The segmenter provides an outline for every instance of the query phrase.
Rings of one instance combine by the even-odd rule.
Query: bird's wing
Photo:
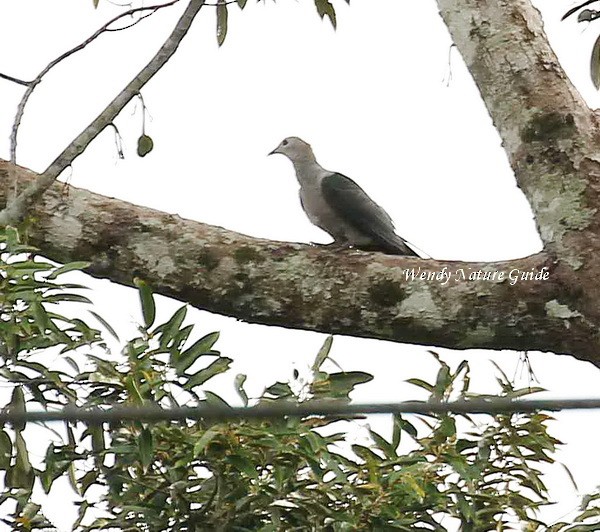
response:
[[[380,244],[386,250],[399,252],[406,255],[416,255],[416,253],[407,246],[402,238],[395,234],[393,221],[384,209],[375,203],[359,185],[349,178],[339,173],[333,173],[322,178],[321,185],[323,196],[329,207],[333,209],[344,221],[363,234],[373,239],[374,243]]]

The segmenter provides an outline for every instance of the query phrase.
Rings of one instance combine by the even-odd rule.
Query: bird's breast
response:
[[[302,186],[299,193],[301,204],[309,219],[313,224],[327,232],[337,241],[345,241],[352,240],[356,237],[353,230],[334,210],[327,202],[322,194],[319,186]]]

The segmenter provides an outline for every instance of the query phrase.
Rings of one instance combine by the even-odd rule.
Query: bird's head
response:
[[[274,149],[267,155],[278,154],[282,154],[288,157],[292,162],[307,158],[314,159],[314,156],[310,145],[298,137],[287,137]]]

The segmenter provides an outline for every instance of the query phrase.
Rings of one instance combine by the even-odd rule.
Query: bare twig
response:
[[[135,21],[125,26],[123,26],[116,28],[107,28],[106,31],[109,32],[113,32],[122,31],[130,28],[136,25],[142,20],[152,15],[156,11],[151,11],[151,12],[144,15],[140,15]]]
[[[308,401],[296,404],[275,402],[251,407],[234,407],[215,405],[170,408],[164,409],[154,405],[134,407],[128,406],[117,406],[110,409],[66,407],[56,411],[4,412],[0,413],[0,424],[9,423],[63,421],[80,421],[94,424],[127,421],[145,421],[149,422],[194,420],[249,419],[279,418],[290,416],[353,416],[365,414],[418,414],[422,415],[455,413],[462,414],[483,414],[490,415],[514,413],[533,413],[541,410],[548,411],[591,409],[600,409],[600,398],[574,399],[535,399],[514,400],[504,397],[495,397],[488,399],[458,400],[449,402],[431,402],[409,401],[397,403],[363,404],[348,404],[342,401]]]
[[[30,185],[12,201],[7,203],[7,207],[0,213],[0,225],[7,225],[22,217],[29,203],[40,197],[43,193],[56,179],[65,168],[72,164],[73,160],[82,153],[96,136],[113,122],[115,118],[132,98],[138,94],[141,89],[166,63],[175,52],[188,31],[196,15],[204,4],[204,0],[191,0],[170,35],[153,58],[115,98],[63,151],[40,176],[38,180]],[[174,0],[167,4],[160,4],[161,8],[173,4],[179,0]],[[13,127],[13,136],[17,130]],[[14,151],[10,156],[14,158]],[[11,138],[11,144],[15,141]]]
[[[0,73],[0,78],[25,86],[29,86],[32,82],[33,81],[25,81],[6,74]]]
[[[171,6],[180,0],[172,0],[163,4],[134,8],[124,12],[118,15],[106,23],[87,39],[75,47],[62,54],[53,60],[30,82],[21,83],[28,86],[18,106],[13,125],[10,138],[10,147],[11,163],[16,164],[17,133],[21,122],[25,107],[33,91],[47,73],[58,64],[75,53],[83,49],[104,33],[108,31],[114,31],[109,29],[112,24],[125,17],[143,11],[150,11],[153,13],[160,9]],[[118,28],[122,30],[127,28]]]

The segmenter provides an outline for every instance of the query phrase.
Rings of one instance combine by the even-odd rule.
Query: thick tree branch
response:
[[[487,263],[438,262],[351,251],[337,253],[304,245],[261,240],[106,197],[56,182],[34,207],[35,226],[31,242],[56,261],[90,260],[89,274],[131,286],[135,275],[145,279],[158,293],[187,302],[199,308],[256,323],[460,349],[469,348],[540,350],[568,353],[600,365],[596,323],[588,322],[575,307],[582,292],[572,271],[556,263],[547,253],[509,262]],[[421,267],[421,272],[451,272],[450,281],[411,279],[410,270]],[[37,174],[0,160],[0,175],[12,167],[23,184],[35,180]],[[547,273],[545,280],[512,281],[509,275],[513,271]],[[480,270],[496,275],[496,279],[471,279]],[[501,271],[506,277],[497,279]]]
[[[600,142],[597,120],[568,81],[543,34],[540,17],[527,0],[438,0],[441,12],[477,84],[501,136],[518,183],[531,204],[546,249],[544,253],[514,261],[483,264],[427,261],[351,251],[336,253],[308,246],[260,240],[70,187],[68,195],[54,179],[116,115],[109,107],[51,166],[41,177],[9,163],[0,163],[0,175],[13,172],[29,191],[31,182],[52,185],[30,213],[37,219],[31,242],[56,261],[90,260],[90,274],[131,286],[134,275],[147,280],[157,292],[207,310],[258,323],[453,348],[477,348],[551,351],[570,354],[600,366],[600,284],[600,214],[599,159],[595,156]],[[201,8],[202,2],[192,0],[188,11]]]
[[[137,75],[115,98],[85,130],[75,138],[40,176],[36,182],[31,184],[13,200],[6,207],[0,214],[0,225],[6,225],[15,221],[24,215],[29,204],[38,199],[55,180],[65,168],[69,166],[87,147],[116,117],[126,105],[157,72],[161,69],[175,52],[188,31],[196,15],[204,4],[204,0],[191,0],[171,34],[163,44],[155,56],[150,61]],[[24,105],[21,105],[13,129],[14,138],[10,143],[16,147],[16,131]],[[35,85],[28,87],[29,94]],[[14,151],[11,156],[14,160]]]

